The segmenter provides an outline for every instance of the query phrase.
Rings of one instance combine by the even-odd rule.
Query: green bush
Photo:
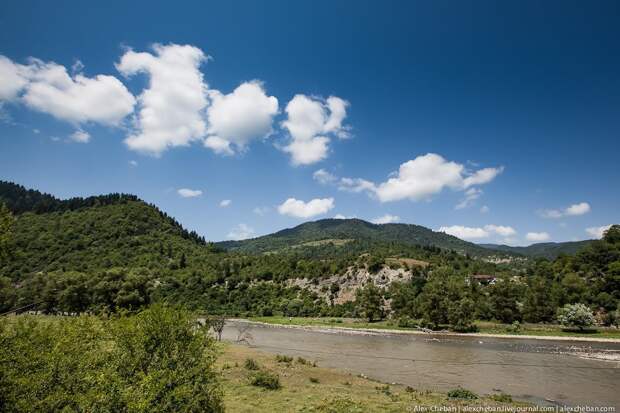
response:
[[[193,314],[160,306],[154,306],[135,315],[129,316],[121,315],[106,319],[90,316],[56,318],[37,316],[22,316],[0,319],[0,410],[16,412],[49,411],[101,411],[162,412],[223,411],[222,392],[219,377],[214,368],[217,353],[214,341],[203,327],[197,328]]]
[[[253,359],[251,358],[247,358],[244,363],[244,365],[245,369],[255,371],[260,369],[260,367],[258,363]]]
[[[568,304],[558,310],[558,320],[564,327],[571,328],[575,328],[582,330],[593,325],[595,321],[594,315],[593,315],[591,310],[584,304]]]
[[[521,325],[518,320],[517,322],[516,319],[512,324],[507,327],[506,326],[506,331],[512,333],[519,333],[521,330]]]
[[[416,321],[407,316],[403,316],[398,319],[398,327],[403,328],[414,328],[418,327],[418,325]]]
[[[271,390],[277,390],[281,388],[280,380],[278,375],[264,370],[260,370],[250,376],[250,384],[254,386],[260,387]]]
[[[291,357],[284,355],[278,355],[280,354],[276,355],[276,361],[279,363],[290,363],[293,361],[293,357]]]
[[[461,388],[457,388],[459,389],[454,389],[448,392],[447,395],[449,398],[458,399],[462,399],[471,400],[478,399],[477,395],[471,391]]]
[[[497,394],[490,396],[491,399],[498,402],[506,403],[510,403],[514,400],[512,398],[509,394],[501,393],[499,394]]]

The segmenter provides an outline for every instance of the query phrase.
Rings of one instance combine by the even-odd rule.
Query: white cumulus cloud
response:
[[[273,118],[278,112],[278,99],[272,96],[267,96],[261,82],[256,81],[242,83],[231,93],[225,95],[215,89],[208,92],[212,102],[207,111],[209,135],[205,141],[205,145],[218,153],[231,153],[235,150],[243,150],[252,139],[266,137],[271,134]]]
[[[177,190],[177,192],[181,197],[186,198],[200,197],[203,193],[202,190],[197,190],[186,188],[182,188]]]
[[[30,58],[27,65],[16,64],[4,56],[0,56],[0,100],[13,101],[20,101],[32,109],[49,114],[58,119],[77,124],[89,122],[95,122],[108,125],[117,125],[128,115],[132,113],[136,101],[134,97],[116,77],[108,75],[98,75],[89,78],[80,72],[70,75],[65,67],[53,62],[47,62],[34,58]]]
[[[343,99],[333,96],[329,97],[326,101],[301,94],[297,94],[287,105],[285,110],[288,118],[281,124],[288,132],[290,136],[290,142],[281,149],[290,154],[293,165],[306,165],[318,162],[326,158],[328,152],[330,139],[328,135],[334,135],[340,138],[348,138],[348,129],[343,123],[346,116],[346,110],[348,103]]]
[[[406,162],[400,165],[398,173],[393,177],[378,185],[374,191],[381,202],[395,201],[405,199],[416,201],[427,198],[440,192],[445,188],[463,190],[475,185],[488,183],[503,171],[503,167],[493,168],[487,168],[468,174],[463,165],[455,162],[448,161],[436,154],[430,153]]]
[[[307,202],[293,198],[288,198],[285,202],[278,206],[278,211],[280,214],[298,218],[307,218],[323,214],[334,208],[334,198],[312,199],[311,201]]]
[[[376,218],[371,221],[372,223],[379,224],[383,224],[394,223],[400,221],[400,217],[395,215],[386,214],[384,215]]]
[[[354,215],[350,216],[346,216],[342,214],[337,214],[332,218],[335,219],[351,219],[358,218]]]
[[[494,225],[492,224],[490,225],[485,225],[484,229],[489,232],[497,234],[504,237],[509,237],[514,235],[517,233],[515,229],[509,226]]]
[[[609,224],[611,225],[606,225],[598,227],[590,227],[585,229],[586,233],[595,238],[598,239],[602,238],[604,235],[605,231],[607,231],[613,225]]]
[[[572,205],[565,209],[565,215],[570,216],[577,216],[582,215],[588,213],[591,209],[590,205],[586,202],[580,202],[582,203]]]
[[[541,242],[546,241],[550,239],[550,234],[546,232],[529,232],[526,234],[526,238],[528,241],[537,242]]]
[[[125,142],[130,149],[157,156],[170,147],[189,145],[192,141],[201,139],[206,133],[207,127],[203,117],[203,112],[207,106],[207,86],[199,69],[200,65],[206,60],[205,54],[199,49],[193,46],[172,44],[166,45],[156,44],[152,47],[154,53],[127,51],[116,66],[123,75],[130,76],[140,73],[147,73],[149,77],[149,86],[139,97],[139,113],[136,120],[136,130],[126,138]]]
[[[574,204],[562,209],[547,209],[538,212],[542,217],[547,218],[556,219],[571,216],[576,216],[583,215],[591,211],[591,207],[589,203],[585,202]]]
[[[228,233],[228,238],[235,240],[241,240],[251,238],[255,233],[254,229],[244,223],[240,223],[235,227]]]
[[[91,136],[88,132],[81,130],[77,130],[69,136],[69,139],[74,142],[81,143],[88,143],[90,140]]]
[[[0,100],[8,101],[17,98],[20,91],[22,91],[29,82],[30,70],[28,66],[17,64],[8,58],[0,54]]]
[[[512,227],[499,225],[489,224],[482,227],[468,227],[459,225],[447,226],[442,226],[439,230],[439,232],[443,232],[457,237],[463,239],[477,239],[488,238],[494,235],[500,236],[506,238],[514,235],[518,232]]]
[[[461,226],[459,225],[455,225],[453,226],[443,226],[439,228],[439,232],[443,232],[447,234],[452,235],[458,238],[465,239],[474,239],[487,238],[490,234],[482,228]]]
[[[419,156],[400,165],[399,170],[391,174],[387,181],[377,184],[371,181],[360,178],[338,178],[321,170],[315,172],[315,179],[322,183],[331,183],[336,185],[339,190],[351,192],[365,192],[376,198],[381,202],[397,201],[406,199],[417,201],[429,198],[447,188],[459,191],[465,191],[465,198],[455,207],[459,209],[467,207],[482,194],[482,190],[472,186],[488,183],[503,171],[503,167],[487,168],[471,172],[466,169],[464,165],[446,160],[438,154],[429,153]]]
[[[231,205],[232,201],[228,199],[225,199],[220,202],[219,206],[223,208],[227,207]]]

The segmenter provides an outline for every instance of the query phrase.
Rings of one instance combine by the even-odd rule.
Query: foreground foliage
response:
[[[154,306],[135,315],[100,318],[93,316],[65,317],[20,316],[0,318],[0,411],[22,412],[81,411],[122,412],[184,412],[223,411],[222,394],[219,377],[213,366],[217,354],[214,341],[203,328],[197,325],[191,313],[159,306]]]

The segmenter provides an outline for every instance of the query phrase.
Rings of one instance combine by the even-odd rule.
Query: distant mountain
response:
[[[460,239],[442,232],[436,232],[423,226],[407,224],[374,224],[358,219],[325,219],[316,221],[304,223],[293,228],[285,229],[272,234],[256,238],[238,241],[224,241],[215,244],[227,250],[251,253],[259,253],[279,250],[312,242],[324,240],[348,240],[352,239],[399,243],[412,245],[433,246],[456,251],[474,256],[483,257],[495,255],[515,255],[509,251],[494,251]]]
[[[585,241],[565,242],[561,242],[557,243],[553,242],[543,243],[538,243],[523,247],[518,247],[505,245],[491,244],[478,244],[479,246],[493,250],[524,255],[525,256],[533,258],[541,258],[554,259],[562,254],[573,255],[583,248],[591,244],[593,240],[583,240]]]

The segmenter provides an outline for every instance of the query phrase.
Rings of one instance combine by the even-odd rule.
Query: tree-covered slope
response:
[[[585,241],[563,242],[558,242],[538,243],[527,246],[513,246],[493,244],[477,244],[482,247],[505,252],[519,254],[533,258],[546,258],[552,260],[563,254],[573,255],[585,247],[591,244],[593,240],[583,240]]]
[[[202,244],[206,244],[205,238],[200,236],[194,231],[187,231],[173,218],[161,211],[154,205],[144,203],[136,196],[131,194],[115,193],[93,196],[85,198],[80,197],[76,197],[64,200],[56,198],[52,195],[31,189],[27,189],[20,185],[10,182],[4,181],[0,181],[0,204],[4,204],[13,214],[18,215],[28,212],[36,214],[42,214],[56,212],[60,212],[77,211],[85,208],[98,207],[110,205],[123,205],[133,202],[140,203],[147,206],[157,214],[163,220],[175,228],[184,238],[191,239]]]
[[[458,300],[469,313],[474,308],[478,319],[551,321],[557,309],[567,304],[584,303],[599,313],[606,323],[612,323],[620,294],[620,226],[611,227],[602,240],[593,241],[574,255],[562,255],[554,260],[510,260],[497,263],[470,256],[498,256],[496,252],[420,226],[398,224],[376,225],[360,220],[321,220],[248,241],[223,243],[230,251],[205,243],[202,238],[182,228],[174,219],[131,195],[116,194],[65,201],[11,184],[2,186],[0,216],[0,312],[30,306],[48,312],[114,311],[120,309],[136,309],[154,302],[170,302],[209,312],[234,315],[253,314],[317,315],[336,316],[356,314],[351,302],[330,303],[325,294],[335,294],[359,273],[378,275],[382,270],[410,272],[411,280],[393,281],[384,293],[391,298],[394,315],[415,318],[423,317],[436,307],[433,300]],[[493,274],[506,281],[483,287],[473,283],[471,289],[463,286],[472,274]],[[459,291],[453,298],[446,291]],[[4,205],[5,201],[12,208],[13,214]]]
[[[253,253],[275,251],[285,248],[314,241],[333,239],[342,240],[346,239],[365,240],[370,240],[382,242],[393,242],[411,245],[432,246],[456,251],[474,256],[509,255],[511,253],[493,251],[444,233],[433,231],[423,226],[407,224],[374,224],[358,219],[325,219],[306,223],[268,235],[252,239],[239,241],[225,241],[216,244],[226,250]]]
[[[123,203],[84,208],[72,211],[37,214],[29,212],[18,215],[15,221],[12,257],[0,270],[2,274],[16,280],[29,273],[65,270],[87,271],[97,269],[116,267],[172,267],[180,264],[181,257],[199,256],[207,247],[186,236],[186,232],[171,221],[163,218],[157,210],[140,201],[128,201]]]
[[[7,205],[14,217],[11,239],[10,258],[0,263],[0,275],[17,280],[34,273],[58,271],[91,271],[116,267],[135,268],[167,269],[186,264],[188,260],[210,254],[214,247],[194,232],[187,231],[175,220],[152,205],[147,204],[133,195],[115,194],[64,200],[7,182],[0,182],[0,203]]]

